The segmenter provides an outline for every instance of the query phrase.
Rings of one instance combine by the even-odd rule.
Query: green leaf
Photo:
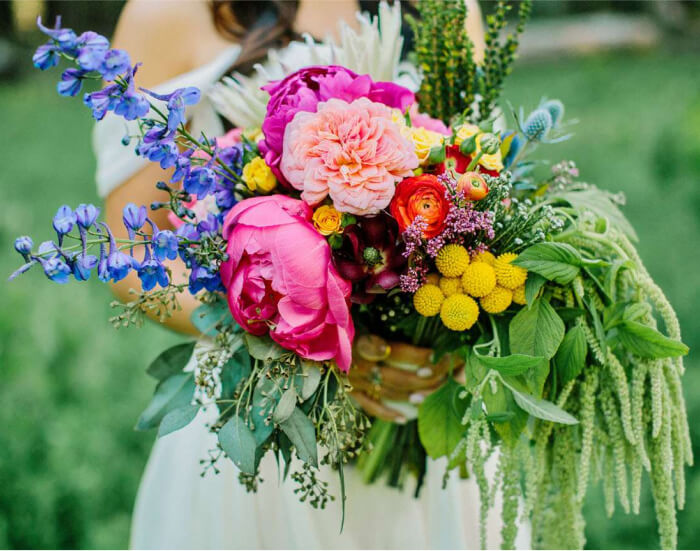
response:
[[[175,374],[182,372],[192,356],[195,344],[193,340],[192,342],[179,344],[168,349],[161,353],[148,367],[146,371],[149,375],[161,381]]]
[[[430,149],[429,155],[426,163],[429,165],[438,164],[444,162],[446,155],[446,149],[444,144],[437,146]]]
[[[302,401],[309,399],[314,393],[318,387],[321,379],[321,372],[317,363],[306,360],[301,360],[301,373],[297,372],[295,376],[295,385],[298,393]]]
[[[530,272],[536,273],[551,281],[564,285],[568,284],[578,275],[582,261],[580,253],[570,245],[563,243],[546,242],[533,245],[526,249],[514,260],[513,264],[525,268]]]
[[[284,349],[268,337],[259,337],[246,333],[244,338],[250,355],[252,357],[259,360],[266,361],[278,359],[285,353]]]
[[[296,406],[297,396],[296,392],[293,386],[290,386],[282,395],[273,413],[273,421],[277,423],[281,423],[287,420],[291,416],[294,411]]]
[[[634,321],[624,321],[617,326],[618,332],[618,337],[622,345],[635,355],[647,358],[661,358],[682,356],[688,353],[688,347],[683,343],[665,336],[658,331],[650,327]]]
[[[539,293],[541,289],[547,280],[542,276],[536,273],[528,274],[525,285],[525,296],[528,307],[532,307],[531,306]]]
[[[193,375],[190,371],[190,373],[179,373],[161,381],[158,385],[151,401],[141,415],[136,425],[135,429],[141,431],[157,427],[165,416],[171,411],[182,406],[189,405],[194,394],[195,387]]]
[[[493,422],[494,429],[507,445],[511,446],[515,445],[518,441],[522,432],[526,425],[528,417],[516,404],[513,398],[511,391],[499,380],[492,380],[485,388],[483,394],[484,403],[486,407],[487,414],[487,418]]]
[[[592,187],[588,189],[576,191],[562,191],[554,194],[556,198],[562,199],[569,203],[574,207],[581,210],[589,210],[601,217],[605,218],[614,226],[622,231],[634,241],[638,240],[635,230],[617,206],[612,202],[608,193]]]
[[[274,381],[263,375],[258,381],[254,390],[250,412],[250,419],[253,424],[253,435],[258,445],[263,444],[274,430],[274,424],[268,421],[269,414],[274,411],[281,396],[281,391]]]
[[[570,308],[565,307],[561,308],[556,308],[557,313],[563,321],[572,321],[581,316],[585,315],[586,311],[580,308]]]
[[[509,329],[511,353],[534,356],[540,356],[550,360],[556,352],[564,336],[565,327],[563,322],[554,309],[546,300],[541,298],[536,300],[530,308],[522,308],[511,321]]]
[[[524,373],[531,369],[536,367],[544,361],[543,357],[539,357],[520,354],[512,354],[512,355],[501,357],[477,356],[479,361],[488,368],[493,369],[504,375],[519,375]]]
[[[257,444],[252,432],[243,419],[235,415],[223,425],[219,431],[218,436],[219,443],[224,451],[231,459],[236,466],[243,472],[251,475],[255,473],[256,467],[256,450]]]
[[[574,379],[579,375],[585,366],[587,350],[587,344],[584,329],[579,326],[575,326],[567,332],[555,356],[554,361],[556,369],[562,383],[565,384]]]
[[[225,301],[218,300],[210,304],[203,304],[192,312],[190,319],[194,326],[203,334],[214,338],[218,332],[216,328],[221,322],[232,320],[229,308]]]
[[[241,346],[233,355],[222,367],[221,375],[222,389],[222,398],[231,398],[233,395],[238,384],[249,376],[251,372],[251,359],[246,348]]]
[[[436,391],[426,397],[419,407],[418,416],[418,430],[420,439],[428,455],[433,459],[444,456],[450,456],[465,433],[465,428],[462,424],[462,419],[468,406],[468,398],[460,399],[459,394],[464,388],[451,378]]]
[[[534,417],[545,420],[567,425],[578,424],[578,420],[574,417],[553,403],[546,400],[539,399],[527,394],[521,392],[512,387],[509,387],[518,406]]]
[[[158,437],[161,437],[184,427],[190,423],[196,416],[200,408],[198,404],[193,405],[187,405],[173,410],[164,416],[158,428]]]
[[[304,414],[302,410],[296,407],[290,417],[280,424],[280,427],[295,447],[297,456],[306,463],[316,467],[318,462],[316,437],[315,428],[310,419]]]

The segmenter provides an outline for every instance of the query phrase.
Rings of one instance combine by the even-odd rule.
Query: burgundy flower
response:
[[[352,301],[356,303],[368,303],[373,301],[376,294],[384,293],[399,285],[399,277],[407,261],[402,254],[402,248],[398,243],[398,226],[395,220],[386,214],[381,213],[374,218],[362,218],[358,223],[347,226],[344,231],[342,246],[333,252],[334,262],[341,277],[353,283]]]

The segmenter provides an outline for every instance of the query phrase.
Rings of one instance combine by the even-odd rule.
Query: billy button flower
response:
[[[487,312],[493,314],[501,313],[509,307],[512,301],[513,293],[511,290],[497,285],[492,292],[480,299],[481,307]]]
[[[439,314],[443,303],[445,300],[445,296],[440,288],[436,285],[428,283],[420,287],[413,296],[413,305],[419,315],[426,317],[431,317]]]
[[[269,193],[275,189],[277,185],[277,179],[270,168],[261,157],[255,157],[243,167],[242,178],[246,185],[251,191],[263,194]]]
[[[497,257],[494,263],[494,268],[498,285],[511,291],[525,284],[527,276],[527,271],[523,268],[512,264],[512,261],[516,259],[518,255],[514,253],[505,253]]]
[[[438,270],[443,276],[450,277],[459,277],[462,275],[469,264],[469,254],[464,246],[456,244],[447,244],[438,253],[435,260],[436,266]]]
[[[470,297],[461,293],[457,293],[447,298],[443,303],[440,310],[440,316],[443,323],[447,328],[456,331],[463,331],[471,328],[478,319],[479,311],[477,303]]]

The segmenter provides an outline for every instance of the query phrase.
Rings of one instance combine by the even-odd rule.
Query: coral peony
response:
[[[221,265],[221,278],[227,293],[230,309],[236,322],[247,331],[256,335],[267,334],[283,347],[311,360],[335,360],[340,369],[348,371],[351,360],[351,347],[354,331],[348,300],[352,286],[339,276],[331,261],[331,250],[325,239],[311,225],[311,210],[304,202],[280,195],[247,199],[237,204],[226,216],[223,229],[229,259]]]
[[[405,179],[396,188],[396,192],[390,206],[391,215],[397,220],[401,234],[413,223],[417,216],[421,217],[426,226],[422,233],[423,237],[428,239],[440,234],[445,226],[445,218],[449,210],[450,204],[445,195],[446,189],[436,176],[431,174],[422,175]]]
[[[266,117],[261,127],[265,138],[258,144],[267,164],[281,182],[286,183],[279,168],[283,147],[283,140],[286,127],[299,111],[315,112],[319,103],[335,98],[349,102],[362,97],[405,111],[415,100],[415,96],[410,90],[390,82],[374,82],[368,74],[360,76],[341,66],[307,66],[282,80],[272,82],[262,88],[270,94]]]
[[[311,205],[319,204],[328,194],[338,211],[361,215],[373,215],[388,205],[394,194],[396,181],[411,175],[418,162],[413,145],[402,135],[398,126],[392,122],[392,109],[362,97],[350,103],[336,99],[320,104],[316,113],[298,112],[285,131],[281,169],[288,182],[296,189],[302,190],[301,198]]]

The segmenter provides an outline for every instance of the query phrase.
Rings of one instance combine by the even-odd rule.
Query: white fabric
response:
[[[249,494],[238,481],[236,467],[225,457],[219,461],[220,474],[201,477],[202,467],[199,461],[208,458],[208,451],[216,449],[216,439],[207,429],[215,411],[203,412],[187,427],[156,441],[141,482],[134,509],[130,546],[137,549],[277,548],[310,549],[479,548],[479,497],[474,479],[460,480],[453,474],[446,489],[442,490],[443,462],[431,462],[420,499],[411,496],[413,481],[408,481],[405,494],[381,482],[367,487],[352,467],[346,468],[347,507],[344,532],[339,533],[341,513],[339,501],[331,502],[324,510],[314,510],[309,503],[300,503],[293,491],[295,484],[290,480],[279,486],[277,466],[273,456],[265,457],[261,466],[262,483],[257,493]],[[126,124],[117,117],[109,116],[95,126],[93,143],[97,161],[97,184],[100,195],[104,197],[143,167],[146,162],[133,154],[133,148],[120,145]],[[203,102],[187,111],[194,135],[202,131],[213,137],[221,133],[221,125],[205,93],[238,55],[238,47],[231,47],[209,64],[154,88],[163,94],[184,86],[199,86],[203,92]],[[488,523],[488,546],[494,549],[500,545],[500,502],[491,512]],[[337,475],[324,468],[321,477],[328,482],[331,494],[339,496]],[[518,539],[518,547],[529,547],[528,528],[522,527]],[[488,471],[493,478],[495,466],[492,462]],[[297,57],[299,45],[295,45],[293,58]]]

